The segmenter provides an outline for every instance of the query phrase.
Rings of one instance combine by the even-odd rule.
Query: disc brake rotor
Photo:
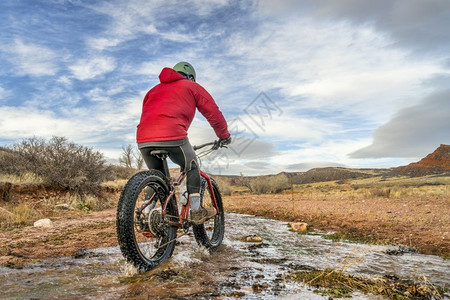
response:
[[[161,236],[165,234],[165,231],[166,225],[162,217],[161,210],[156,208],[151,210],[148,216],[148,223],[150,231],[156,236]]]

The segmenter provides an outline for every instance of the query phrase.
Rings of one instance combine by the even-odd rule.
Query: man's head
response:
[[[195,71],[193,67],[190,63],[186,62],[179,62],[172,68],[190,80],[196,81],[196,75]]]

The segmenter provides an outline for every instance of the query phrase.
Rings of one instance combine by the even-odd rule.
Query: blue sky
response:
[[[162,68],[183,60],[191,62],[197,70],[197,81],[212,94],[227,120],[234,138],[231,148],[204,159],[204,168],[216,173],[249,175],[275,173],[282,171],[304,171],[313,167],[334,166],[359,167],[393,167],[414,161],[431,152],[441,144],[450,144],[450,2],[437,0],[421,1],[400,0],[364,1],[357,0],[273,1],[182,1],[118,0],[114,1],[50,0],[2,0],[0,7],[0,145],[9,145],[32,136],[44,137],[61,136],[103,152],[109,161],[116,162],[124,146],[134,143],[143,98],[148,89],[158,83],[158,75]],[[214,132],[198,112],[189,131],[190,142],[197,144],[215,139]]]

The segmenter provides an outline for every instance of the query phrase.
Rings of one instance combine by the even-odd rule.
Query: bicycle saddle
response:
[[[169,152],[166,150],[152,150],[150,153],[151,155],[156,156],[168,156]]]

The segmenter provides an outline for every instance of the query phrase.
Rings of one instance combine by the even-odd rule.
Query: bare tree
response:
[[[130,144],[126,147],[122,147],[123,153],[122,151],[122,155],[119,158],[119,163],[123,166],[127,167],[128,168],[132,168],[133,162],[133,148],[131,144]]]
[[[140,151],[136,151],[138,152],[133,154],[135,161],[136,166],[138,170],[141,170],[142,169],[144,164],[144,160],[142,155]]]

